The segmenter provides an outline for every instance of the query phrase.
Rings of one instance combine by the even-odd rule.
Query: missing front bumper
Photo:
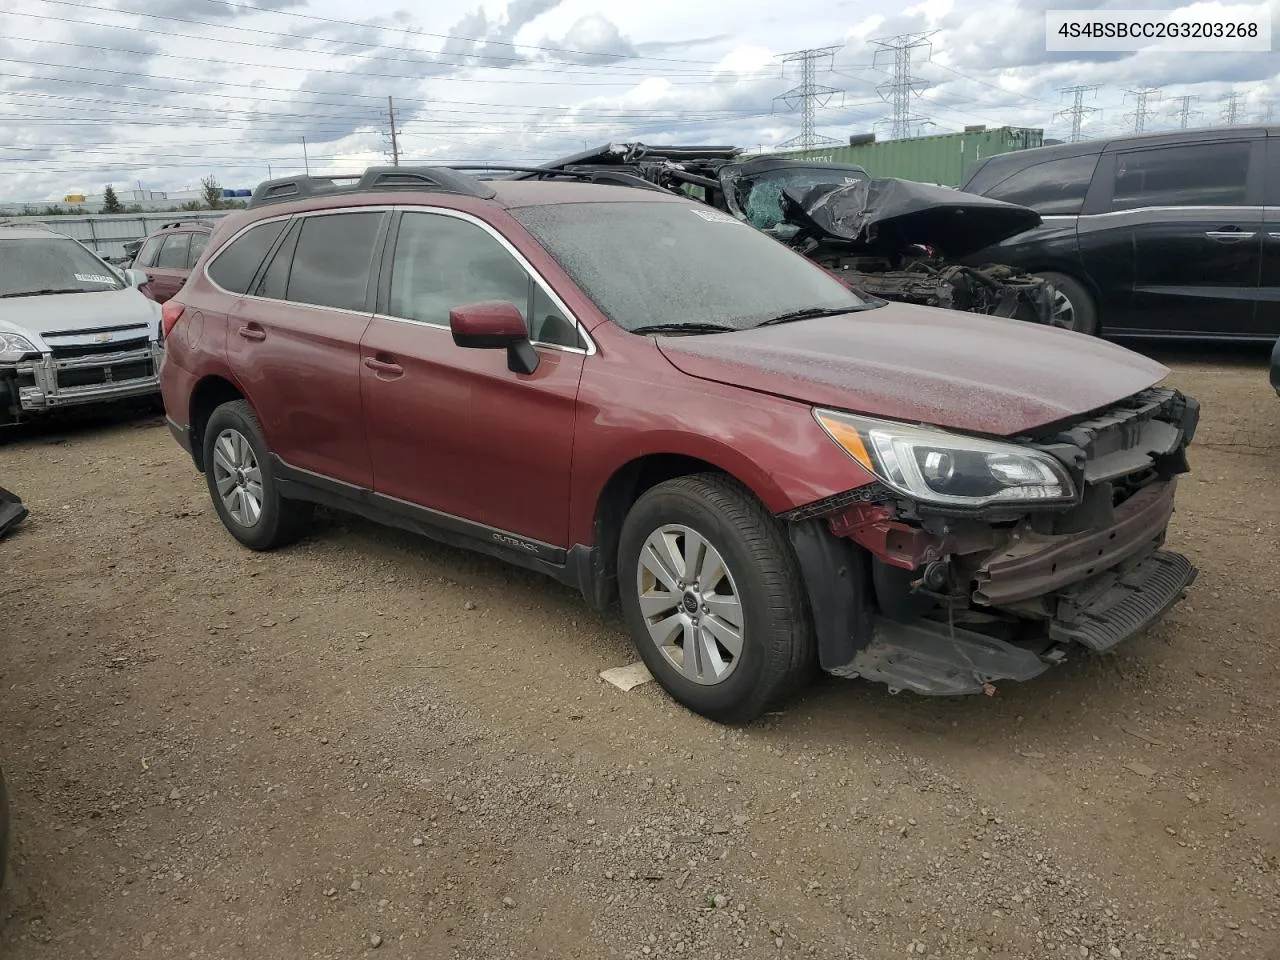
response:
[[[37,360],[24,362],[16,366],[14,385],[17,394],[16,413],[41,413],[66,407],[128,399],[157,393],[160,389],[159,376],[164,354],[161,344],[153,342],[140,348],[112,353],[63,358],[46,355]]]
[[[988,684],[1003,680],[1024,681],[1036,677],[1055,663],[1062,662],[1076,643],[1096,652],[1105,652],[1148,628],[1175,604],[1194,581],[1198,571],[1185,556],[1160,549],[1103,578],[1057,596],[1058,614],[1038,637],[1013,642],[954,625],[924,619],[908,622],[879,619],[870,643],[859,651],[850,663],[830,672],[847,677],[860,677],[884,683],[895,693],[905,689],[924,695],[962,695],[986,692]]]

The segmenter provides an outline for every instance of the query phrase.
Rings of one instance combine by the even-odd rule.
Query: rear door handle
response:
[[[1208,238],[1219,241],[1227,241],[1246,240],[1254,237],[1257,233],[1250,231],[1248,232],[1236,230],[1218,230],[1214,231],[1207,231],[1204,235]]]
[[[363,361],[365,367],[384,377],[391,378],[395,378],[403,375],[404,371],[402,366],[396,363],[382,360],[372,357],[366,357]]]
[[[242,338],[255,341],[261,341],[266,339],[266,333],[259,328],[251,326],[243,326],[239,328],[238,333]]]

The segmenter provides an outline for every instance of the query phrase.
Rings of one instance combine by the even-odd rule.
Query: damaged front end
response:
[[[714,206],[766,232],[815,261],[858,292],[882,299],[1050,324],[1054,324],[1053,289],[1048,282],[1001,264],[968,267],[954,261],[1040,224],[1040,215],[1028,208],[933,185],[872,176],[859,166],[770,157],[743,160],[740,148],[720,146],[656,146],[630,143],[611,144],[511,175],[518,179],[564,176],[600,183],[668,190]]]
[[[895,693],[904,689],[927,695],[991,693],[999,680],[1029,680],[1082,648],[1103,653],[1152,624],[1180,599],[1198,572],[1184,556],[1164,548],[1178,477],[1188,469],[1185,452],[1198,424],[1198,404],[1171,389],[1151,388],[1091,416],[1044,432],[1006,442],[968,441],[947,463],[939,445],[913,442],[909,427],[887,440],[853,418],[840,417],[828,431],[848,450],[862,451],[881,479],[838,498],[809,505],[785,516],[808,586],[823,668],[833,674],[881,681]],[[976,456],[983,457],[991,472],[1023,483],[1020,499],[1004,500],[973,480],[978,474]],[[956,493],[917,499],[902,492],[919,484]],[[948,480],[930,485],[929,476]]]

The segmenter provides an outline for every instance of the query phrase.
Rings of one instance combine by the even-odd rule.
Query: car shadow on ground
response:
[[[1119,340],[1118,344],[1168,366],[1205,365],[1260,368],[1264,370],[1269,366],[1273,345],[1254,343],[1230,343],[1170,341],[1133,341]]]
[[[22,442],[41,444],[60,444],[79,439],[109,428],[129,426],[149,428],[164,424],[164,410],[159,400],[143,400],[124,402],[108,407],[91,407],[71,410],[14,424],[0,426],[0,450],[7,445]]]

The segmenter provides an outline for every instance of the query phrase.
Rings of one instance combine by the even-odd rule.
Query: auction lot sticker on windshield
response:
[[[112,278],[100,275],[86,274],[77,274],[73,275],[78,282],[93,283],[99,283],[112,285],[116,282]]]
[[[1052,52],[1172,51],[1193,52],[1267,52],[1272,50],[1271,8],[1264,3],[1217,5],[1198,4],[1168,9],[1116,10],[1112,9],[1046,10],[1046,50]]]
[[[742,222],[728,214],[713,209],[692,208],[691,212],[709,222],[738,224]]]

